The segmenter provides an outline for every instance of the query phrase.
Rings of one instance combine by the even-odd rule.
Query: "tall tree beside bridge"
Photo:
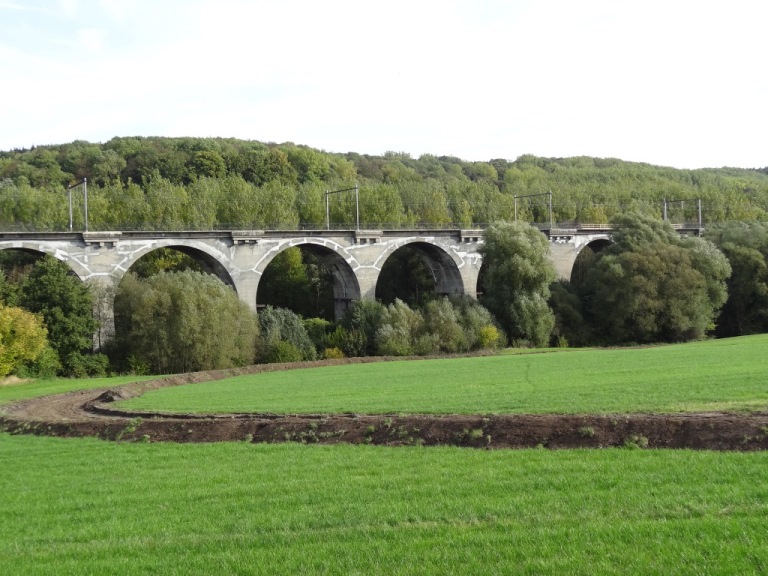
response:
[[[588,272],[581,288],[586,315],[598,343],[643,343],[684,341],[703,337],[707,331],[714,328],[714,321],[727,296],[725,282],[732,272],[727,259],[711,242],[698,238],[680,238],[669,224],[635,212],[615,219],[614,244],[598,254],[595,264]]]
[[[47,254],[35,264],[31,271],[22,281],[19,304],[24,308],[43,317],[48,331],[48,338],[51,348],[57,353],[62,365],[63,374],[70,376],[99,375],[105,373],[107,366],[107,358],[101,354],[93,354],[93,335],[98,325],[93,315],[93,298],[90,287],[79,280],[71,271],[67,265]]]
[[[483,258],[483,303],[497,318],[513,343],[517,340],[525,340],[538,347],[547,346],[554,324],[554,315],[548,304],[549,286],[557,276],[549,255],[549,243],[547,237],[534,227],[524,223],[497,222],[486,230],[485,243],[479,250]]]

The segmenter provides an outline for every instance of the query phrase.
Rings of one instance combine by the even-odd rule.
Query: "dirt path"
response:
[[[244,441],[260,442],[359,443],[390,445],[453,445],[490,448],[546,447],[550,448],[603,447],[629,445],[641,447],[728,450],[768,450],[768,413],[737,414],[731,413],[596,415],[408,415],[320,414],[285,415],[265,414],[173,414],[130,412],[114,409],[114,401],[139,395],[151,389],[221,379],[236,375],[292,368],[297,365],[261,365],[238,370],[193,373],[112,388],[81,391],[26,400],[0,407],[0,429],[13,433],[64,436],[93,436],[115,440],[191,442]],[[328,363],[315,362],[298,365],[304,368]],[[378,359],[354,359],[355,362],[387,361]]]

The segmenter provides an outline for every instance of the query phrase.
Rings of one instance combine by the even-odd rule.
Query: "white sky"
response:
[[[520,155],[610,157],[683,168],[768,166],[768,76],[766,72],[768,4],[765,0],[542,0],[378,0],[0,0],[0,150],[83,140],[101,143],[115,136],[215,136],[303,144],[332,152],[383,154],[387,150],[457,156],[467,160],[514,159]]]

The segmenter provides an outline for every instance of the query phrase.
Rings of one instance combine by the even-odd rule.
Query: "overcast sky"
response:
[[[83,140],[102,143],[115,136],[215,136],[303,144],[331,152],[382,154],[387,151],[456,156],[466,160],[512,159],[527,153],[550,157],[581,156],[610,157],[682,168],[768,166],[768,73],[766,69],[768,4],[765,0],[682,1],[562,0],[385,0],[0,0],[0,150]]]

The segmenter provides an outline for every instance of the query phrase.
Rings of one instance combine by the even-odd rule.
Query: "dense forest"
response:
[[[552,220],[557,225],[606,222],[629,209],[661,218],[664,199],[675,201],[668,205],[671,222],[697,222],[700,198],[704,223],[768,220],[768,168],[750,170],[733,168],[683,170],[617,160],[582,157],[558,159],[524,155],[513,161],[499,159],[473,163],[453,157],[425,155],[412,159],[408,154],[389,152],[381,156],[329,153],[304,146],[217,138],[129,138],[114,138],[103,145],[79,141],[66,144],[0,152],[0,228],[8,230],[66,230],[69,225],[68,188],[73,202],[73,229],[84,229],[83,187],[69,188],[87,179],[89,229],[310,229],[326,227],[325,191],[359,186],[360,223],[365,228],[428,227],[471,227],[514,218],[516,202],[519,220],[548,225],[550,217],[548,192],[552,192]],[[330,225],[338,229],[355,226],[354,193],[330,195]]]

